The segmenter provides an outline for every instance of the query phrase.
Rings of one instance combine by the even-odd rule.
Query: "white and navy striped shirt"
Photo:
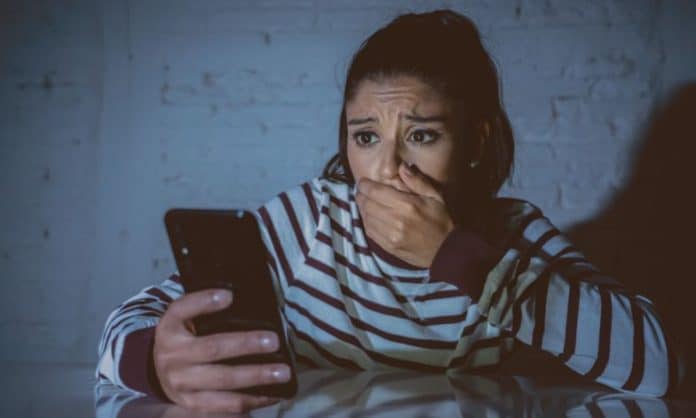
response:
[[[661,396],[677,381],[678,367],[674,349],[650,301],[605,276],[583,257],[534,205],[518,199],[496,198],[480,234],[458,227],[447,237],[429,268],[419,268],[393,256],[366,237],[351,185],[318,177],[279,194],[254,212],[258,219],[295,359],[309,366],[361,369],[409,369],[436,372],[452,367],[475,369],[495,367],[510,350],[515,339],[556,356],[574,371],[615,389]],[[109,316],[98,348],[100,358],[95,374],[125,388],[162,396],[152,372],[151,352],[155,326],[168,305],[184,293],[176,273],[159,285],[147,287],[118,306]]]

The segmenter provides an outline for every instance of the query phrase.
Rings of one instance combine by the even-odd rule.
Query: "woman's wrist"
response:
[[[430,275],[431,281],[447,282],[456,286],[475,300],[479,299],[488,272],[503,255],[503,251],[493,246],[477,233],[463,225],[456,225],[449,233],[438,249],[430,268]]]

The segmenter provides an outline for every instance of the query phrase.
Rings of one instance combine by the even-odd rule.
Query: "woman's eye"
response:
[[[431,142],[435,140],[439,137],[439,133],[435,131],[429,130],[416,130],[411,134],[412,141],[419,145],[422,145]]]
[[[354,139],[359,146],[368,146],[372,144],[371,138],[374,136],[374,132],[358,132],[353,135]]]

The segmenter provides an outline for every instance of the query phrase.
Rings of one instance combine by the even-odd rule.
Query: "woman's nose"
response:
[[[388,180],[393,179],[399,176],[398,172],[400,163],[403,159],[403,153],[399,146],[395,145],[391,145],[386,147],[383,147],[379,163],[379,175],[384,180]]]

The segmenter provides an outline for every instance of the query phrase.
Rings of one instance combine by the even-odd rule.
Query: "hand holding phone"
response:
[[[287,340],[285,325],[281,316],[274,284],[266,262],[267,252],[256,220],[251,212],[242,210],[184,209],[170,209],[165,216],[166,228],[185,292],[183,297],[174,302],[174,323],[185,325],[178,330],[186,329],[196,340],[179,336],[177,342],[186,341],[198,366],[193,369],[198,373],[214,373],[216,385],[231,386],[240,394],[287,398],[294,396],[297,390],[294,362]],[[234,302],[223,305],[209,305],[216,290],[226,289],[233,293]],[[271,337],[273,349],[260,349],[263,335]],[[183,346],[177,344],[174,351],[182,356],[178,361],[183,362],[188,350]],[[175,374],[174,381],[178,387],[188,388],[184,378]],[[175,308],[179,300],[187,301],[195,295],[195,299],[182,308]],[[160,369],[168,368],[162,360]],[[202,367],[201,362],[214,362]],[[216,365],[225,365],[228,369],[221,369]],[[164,343],[160,347],[171,347]]]
[[[233,291],[219,289],[206,289],[186,294],[171,303],[156,327],[153,357],[156,373],[163,391],[171,401],[187,408],[215,412],[226,412],[239,413],[277,403],[281,398],[265,396],[259,396],[243,393],[243,389],[288,381],[291,377],[290,367],[284,363],[226,365],[219,363],[220,360],[241,358],[245,356],[276,352],[279,346],[279,335],[269,331],[239,331],[197,336],[190,326],[191,319],[227,308],[234,303]]]

